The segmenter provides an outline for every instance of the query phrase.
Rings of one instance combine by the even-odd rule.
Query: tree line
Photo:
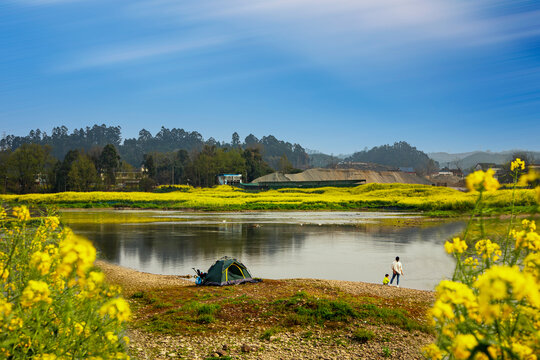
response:
[[[63,159],[70,150],[78,149],[88,152],[95,148],[102,148],[108,144],[114,145],[123,161],[135,167],[139,167],[143,161],[145,155],[154,152],[166,153],[181,150],[189,152],[201,152],[206,145],[218,149],[239,148],[244,149],[257,148],[265,162],[275,169],[279,169],[281,159],[284,155],[294,168],[305,169],[309,167],[309,157],[302,146],[279,140],[270,134],[259,139],[250,133],[241,143],[240,136],[236,132],[232,134],[231,142],[220,142],[211,137],[205,140],[199,132],[175,128],[171,129],[163,127],[154,135],[145,129],[140,130],[137,138],[127,138],[122,141],[121,126],[96,125],[90,127],[75,129],[70,133],[66,126],[54,127],[50,135],[40,130],[31,130],[27,136],[7,135],[0,140],[0,149],[14,151],[24,144],[50,145],[49,153],[57,159]]]
[[[60,161],[54,157],[51,146],[32,143],[24,143],[13,151],[10,149],[0,150],[0,192],[5,193],[17,193],[110,190],[127,190],[150,191],[157,185],[180,184],[188,184],[194,186],[212,186],[216,184],[216,176],[221,173],[242,173],[244,181],[249,181],[274,171],[263,159],[258,148],[220,147],[213,145],[203,145],[201,151],[194,150],[190,152],[183,149],[169,152],[154,151],[143,155],[143,162],[137,168],[123,160],[114,144],[108,144],[103,147],[95,146],[88,151],[81,149],[70,149]]]

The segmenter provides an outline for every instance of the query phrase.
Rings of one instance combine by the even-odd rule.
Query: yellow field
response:
[[[228,186],[219,186],[212,188],[188,188],[184,186],[177,191],[164,193],[128,192],[69,192],[50,194],[0,195],[0,202],[12,204],[19,203],[26,203],[40,206],[53,205],[60,207],[83,208],[104,207],[159,208],[218,210],[298,209],[302,210],[315,209],[331,209],[388,208],[411,209],[429,211],[445,210],[456,211],[464,211],[472,209],[478,193],[466,193],[447,188],[422,185],[396,184],[370,184],[351,188],[284,189],[256,192],[250,192]],[[506,211],[512,202],[512,190],[501,190],[485,194],[485,209]],[[516,190],[515,198],[517,207],[536,207],[535,190]]]

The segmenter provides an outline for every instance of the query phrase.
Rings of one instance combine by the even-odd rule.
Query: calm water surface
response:
[[[401,287],[432,290],[441,279],[451,277],[454,266],[454,260],[444,252],[443,242],[464,229],[463,221],[455,221],[433,224],[426,219],[424,226],[396,226],[391,219],[404,218],[420,218],[413,214],[378,212],[275,212],[209,213],[174,211],[99,210],[69,210],[62,212],[62,218],[76,232],[91,239],[104,259],[122,266],[156,274],[193,274],[192,267],[206,270],[217,259],[225,255],[236,257],[245,264],[254,276],[265,278],[315,278],[359,281],[380,283],[385,273],[390,273],[390,264],[395,256],[401,256],[405,275],[401,280]]]

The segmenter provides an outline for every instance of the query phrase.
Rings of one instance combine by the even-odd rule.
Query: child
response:
[[[383,285],[388,285],[390,280],[389,278],[389,274],[385,274],[385,276],[383,280]]]

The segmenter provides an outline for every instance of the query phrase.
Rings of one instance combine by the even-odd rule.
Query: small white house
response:
[[[218,183],[221,185],[229,185],[238,184],[242,182],[242,175],[240,174],[221,174],[219,175],[218,176]]]

